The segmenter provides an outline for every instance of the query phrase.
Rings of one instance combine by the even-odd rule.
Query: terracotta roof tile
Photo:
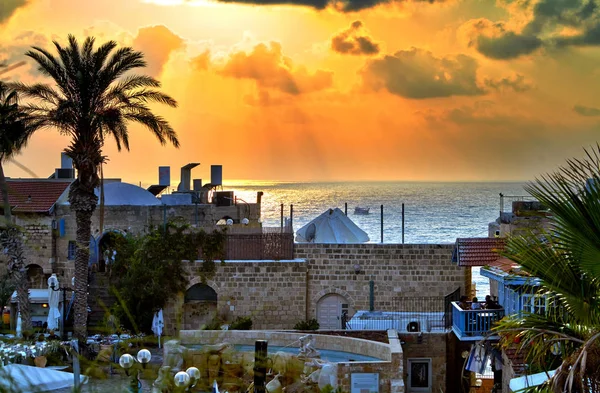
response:
[[[477,266],[494,265],[495,262],[502,258],[498,253],[503,250],[505,245],[505,238],[457,238],[452,257],[454,262],[461,266]]]
[[[14,213],[48,213],[63,193],[70,185],[72,181],[63,181],[40,179],[23,180],[11,179],[7,179],[8,192],[10,205]],[[1,209],[3,194],[0,189],[0,209]]]

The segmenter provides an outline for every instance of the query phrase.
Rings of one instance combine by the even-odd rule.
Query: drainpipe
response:
[[[52,273],[58,273],[57,264],[57,237],[60,230],[59,227],[59,223],[56,216],[56,212],[54,209],[53,214],[53,218],[52,223],[55,224],[51,226],[51,237],[52,235],[51,243],[52,241],[51,250],[52,248],[51,265]]]
[[[374,311],[374,281],[372,280],[370,281],[369,282],[369,309],[370,311]]]
[[[310,300],[309,297],[309,271],[308,264],[307,262],[305,285],[305,320],[308,321],[309,319]]]

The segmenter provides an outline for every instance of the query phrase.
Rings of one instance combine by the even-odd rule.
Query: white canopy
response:
[[[24,393],[48,391],[72,387],[74,384],[74,377],[73,373],[59,371],[46,368],[35,367],[18,364],[10,364],[0,368],[0,388],[9,391],[15,391]],[[82,376],[81,382],[85,384],[89,378]]]
[[[48,281],[48,302],[49,310],[47,320],[47,330],[55,330],[59,328],[59,319],[61,315],[58,309],[59,303],[59,295],[60,291],[58,291],[59,286],[59,282],[56,274],[52,274]],[[56,290],[51,289],[53,285]]]
[[[151,329],[156,336],[158,336],[158,343],[160,349],[160,337],[162,334],[164,326],[163,310],[161,309],[157,312],[156,312],[153,318]]]
[[[368,242],[369,238],[366,232],[361,229],[338,208],[328,210],[311,221],[296,232],[296,242],[323,243],[361,243]]]
[[[527,387],[532,387],[540,385],[545,382],[556,373],[556,370],[551,370],[553,371],[543,372],[511,379],[509,385],[511,392],[517,392],[521,391]]]

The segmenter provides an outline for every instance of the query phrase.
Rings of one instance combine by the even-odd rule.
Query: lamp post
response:
[[[65,325],[66,319],[65,321],[66,315],[66,291],[73,291],[73,289],[69,287],[61,287],[59,283],[58,287],[53,281],[50,286],[51,290],[56,291],[62,291],[63,298],[62,307],[61,319],[62,321],[62,329],[61,340],[66,342],[67,338],[66,329]]]
[[[137,359],[131,355],[126,353],[122,355],[119,359],[119,365],[124,369],[127,376],[131,377],[129,389],[130,392],[135,393],[141,392],[141,382],[138,377],[138,370],[130,375],[130,370],[134,365],[136,361],[142,365],[142,369],[144,369],[151,358],[151,354],[149,350],[145,349],[141,349],[137,355]]]

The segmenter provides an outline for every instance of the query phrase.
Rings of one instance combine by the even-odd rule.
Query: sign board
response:
[[[351,373],[351,393],[379,393],[379,373]]]

